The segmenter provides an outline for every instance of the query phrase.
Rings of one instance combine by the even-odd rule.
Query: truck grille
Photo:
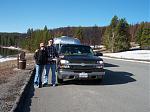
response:
[[[77,65],[79,66],[70,66],[70,69],[77,73],[83,72],[90,73],[94,70],[94,66],[83,66]]]
[[[95,68],[92,66],[71,66],[69,67],[73,70],[89,70]]]
[[[92,61],[88,60],[71,60],[70,63],[79,63],[92,64],[96,64],[96,61],[90,60]]]

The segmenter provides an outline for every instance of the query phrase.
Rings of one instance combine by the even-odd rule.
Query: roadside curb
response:
[[[24,104],[27,94],[28,94],[31,87],[31,85],[33,85],[34,76],[35,72],[35,69],[34,69],[30,71],[29,70],[30,75],[28,79],[27,79],[25,84],[23,86],[20,91],[20,95],[17,97],[11,110],[9,111],[12,112],[21,112],[21,110]]]
[[[120,59],[131,61],[136,61],[143,62],[150,63],[150,60],[138,59],[126,58],[116,57],[103,55],[102,57],[107,58]]]

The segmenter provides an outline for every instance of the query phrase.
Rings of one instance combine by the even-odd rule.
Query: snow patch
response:
[[[127,59],[133,59],[142,60],[146,60],[150,61],[150,50],[135,50],[133,51],[120,52],[116,53],[106,53],[102,55],[106,56],[113,57]]]
[[[4,58],[0,58],[0,63],[3,62],[13,60],[17,60],[17,58],[11,57],[8,57]]]
[[[12,46],[8,47],[1,47],[4,48],[15,50],[21,50],[21,48]]]

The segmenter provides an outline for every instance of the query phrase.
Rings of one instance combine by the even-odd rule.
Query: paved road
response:
[[[60,85],[56,87],[45,87],[40,89],[36,89],[32,95],[30,96],[31,98],[29,103],[28,101],[28,105],[29,107],[25,110],[33,112],[150,112],[150,64],[135,62],[122,61],[118,60],[110,59],[104,59],[105,63],[106,72],[106,76],[101,84],[97,82],[89,81],[68,81],[64,85]]]

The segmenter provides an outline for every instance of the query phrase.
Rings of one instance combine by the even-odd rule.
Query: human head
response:
[[[40,47],[44,47],[44,43],[42,43],[44,42],[40,43]]]
[[[48,45],[52,45],[53,43],[53,39],[51,39],[48,41]]]

